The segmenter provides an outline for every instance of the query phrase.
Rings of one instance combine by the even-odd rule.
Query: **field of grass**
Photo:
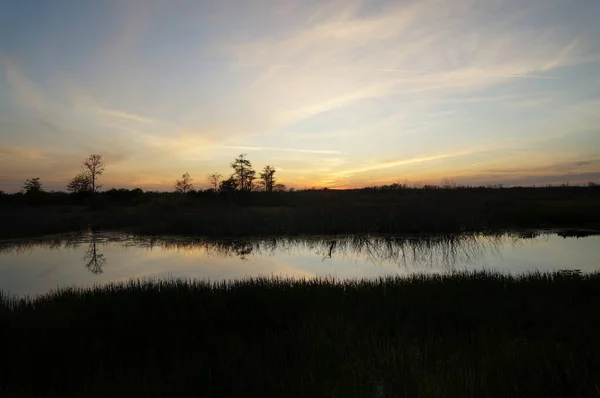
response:
[[[69,289],[34,298],[16,299],[3,296],[0,302],[0,397],[83,396],[87,397],[151,397],[174,396],[235,397],[261,396],[303,397],[600,397],[600,274],[561,273],[515,276],[481,273],[340,282],[326,279],[307,280],[253,279],[214,284],[198,281],[135,281],[83,290]]]
[[[89,228],[149,234],[178,234],[211,237],[231,237],[265,235],[332,234],[374,233],[381,234],[414,233],[450,233],[466,231],[498,231],[513,228],[583,228],[600,229],[600,189],[595,187],[557,187],[553,188],[517,188],[503,189],[473,188],[323,191],[308,191],[267,193],[259,192],[229,197],[212,193],[194,193],[187,195],[146,193],[129,199],[112,199],[108,194],[100,194],[87,205],[44,205],[31,206],[10,202],[0,206],[0,239],[85,230]],[[58,197],[65,200],[70,197]]]

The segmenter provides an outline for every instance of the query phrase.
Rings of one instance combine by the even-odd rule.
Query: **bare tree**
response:
[[[191,178],[189,172],[188,174],[187,172],[183,175],[181,180],[177,180],[175,184],[175,192],[180,193],[187,193],[193,190],[192,178]]]
[[[243,191],[248,191],[252,190],[253,186],[253,182],[256,178],[255,176],[256,172],[253,170],[251,162],[246,158],[247,154],[241,154],[229,165],[233,168],[234,172],[232,176],[237,182],[240,190]]]
[[[223,176],[219,173],[212,173],[207,176],[207,179],[209,183],[213,188],[215,192],[217,192],[219,187],[219,183],[222,177]]]
[[[68,183],[67,188],[68,191],[74,193],[91,192],[92,188],[91,187],[91,180],[89,174],[86,172],[82,172],[76,176]]]
[[[35,178],[27,179],[24,184],[23,189],[24,189],[26,194],[36,194],[42,192],[42,186],[39,176]]]
[[[97,182],[98,176],[102,175],[105,169],[105,166],[102,155],[92,154],[85,161],[83,165],[84,172],[85,172],[89,175],[91,190],[92,194],[96,192],[102,187]]]
[[[274,174],[276,173],[276,172],[275,168],[269,165],[268,165],[266,166],[265,166],[260,175],[260,177],[264,183],[264,188],[266,192],[272,192],[274,188],[275,184]]]

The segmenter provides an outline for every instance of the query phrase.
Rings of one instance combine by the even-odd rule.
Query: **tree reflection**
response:
[[[272,256],[278,254],[302,254],[310,251],[321,257],[323,261],[338,258],[381,265],[385,263],[394,263],[405,266],[442,266],[451,267],[455,265],[475,262],[486,254],[498,252],[500,246],[508,244],[514,246],[519,244],[519,240],[511,238],[509,234],[486,235],[482,234],[462,234],[458,235],[435,235],[396,237],[366,236],[312,237],[274,237],[267,239],[243,240],[211,240],[155,239],[154,244],[164,250],[204,252],[207,256],[248,258],[254,256]]]
[[[85,266],[90,272],[96,275],[98,274],[103,273],[103,267],[106,262],[106,259],[104,254],[98,252],[97,248],[98,238],[94,232],[90,232],[90,240],[86,251],[82,259],[84,260]]]
[[[206,255],[225,258],[236,257],[244,260],[253,257],[268,257],[282,254],[304,256],[308,253],[314,253],[324,261],[335,259],[342,259],[379,265],[390,264],[406,267],[441,267],[453,269],[456,265],[474,264],[489,255],[496,255],[501,247],[513,247],[521,245],[524,239],[529,239],[550,236],[548,234],[535,232],[518,232],[491,234],[473,233],[438,235],[401,236],[397,237],[363,235],[311,237],[274,237],[259,239],[238,239],[220,240],[198,239],[178,237],[152,237],[118,233],[95,232],[91,231],[83,234],[70,234],[41,239],[0,242],[0,253],[32,251],[39,247],[60,250],[78,250],[82,246],[86,247],[83,259],[86,268],[94,274],[101,274],[107,258],[99,251],[99,244],[143,248],[154,250],[196,252]]]

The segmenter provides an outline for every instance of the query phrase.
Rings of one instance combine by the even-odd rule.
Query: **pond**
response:
[[[443,273],[468,270],[487,270],[511,273],[534,271],[578,270],[588,272],[600,270],[600,235],[577,232],[522,231],[497,234],[473,234],[384,237],[372,236],[280,237],[265,239],[231,240],[210,240],[170,237],[149,237],[107,232],[92,232],[55,236],[26,240],[0,241],[0,291],[15,295],[30,295],[46,293],[58,287],[89,286],[100,283],[124,281],[134,278],[196,278],[218,280],[263,276],[274,276],[304,278],[323,276],[341,279],[406,275],[416,273]]]

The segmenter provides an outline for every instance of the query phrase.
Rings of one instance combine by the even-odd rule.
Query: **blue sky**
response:
[[[25,178],[40,177],[47,189],[63,189],[88,154],[99,153],[107,159],[103,186],[171,190],[174,180],[189,171],[197,188],[205,186],[205,175],[214,171],[229,175],[228,163],[244,151],[257,169],[272,163],[281,182],[299,188],[316,186],[349,187],[398,182],[437,183],[446,178],[463,184],[532,184],[600,182],[600,2],[595,0],[453,1],[318,1],[262,0],[251,1],[141,0],[96,1],[80,0],[4,0],[0,2],[0,190],[19,191]]]

